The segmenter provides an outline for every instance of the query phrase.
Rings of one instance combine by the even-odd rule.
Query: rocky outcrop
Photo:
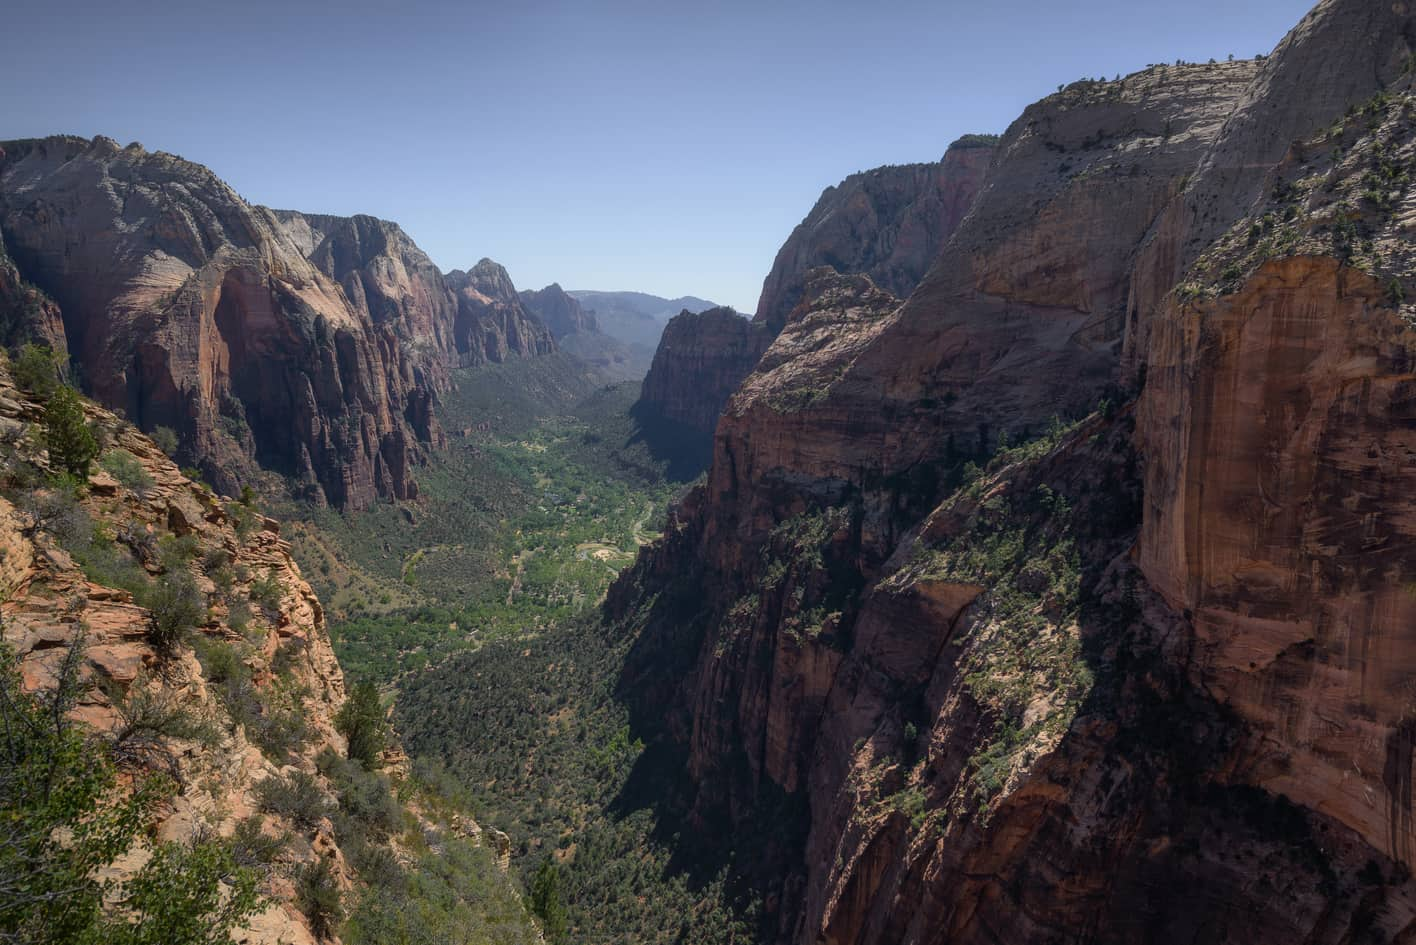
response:
[[[449,382],[448,369],[552,351],[551,337],[521,306],[505,272],[489,261],[445,277],[396,224],[366,216],[340,217],[271,210],[247,204],[208,169],[174,156],[112,141],[57,137],[6,143],[0,151],[0,230],[10,255],[0,262],[0,304],[22,332],[69,352],[89,393],[149,430],[170,426],[182,439],[182,454],[223,490],[236,491],[260,465],[290,477],[307,497],[354,510],[379,497],[410,498],[417,494],[412,472],[424,446],[440,443],[432,404]]]
[[[556,349],[550,331],[526,310],[506,270],[492,260],[484,258],[468,271],[454,270],[445,277],[457,300],[457,314],[453,335],[459,366],[465,367],[488,363],[501,363],[512,357],[546,354]]]
[[[275,523],[188,480],[151,440],[108,412],[89,405],[87,416],[112,455],[125,457],[122,480],[96,469],[89,488],[71,508],[61,493],[27,484],[47,460],[24,430],[42,416],[42,407],[14,388],[6,371],[0,370],[0,489],[1,608],[3,642],[18,660],[21,682],[28,690],[51,690],[71,649],[81,654],[84,688],[71,715],[114,745],[115,756],[135,774],[152,767],[174,778],[180,790],[162,806],[148,833],[156,840],[183,842],[210,836],[230,837],[243,820],[271,838],[293,828],[300,839],[284,842],[263,890],[270,897],[239,939],[254,944],[314,945],[319,940],[297,905],[289,872],[324,858],[343,887],[353,878],[327,819],[308,829],[261,810],[257,785],[294,767],[314,774],[316,757],[324,748],[345,751],[333,720],[345,697],[344,678],[332,649],[321,604],[302,577]],[[170,653],[153,647],[152,613],[136,598],[132,588],[152,582],[170,585],[184,578],[194,583],[203,603],[204,623]],[[111,562],[107,581],[96,570],[99,561]]]
[[[1252,753],[1244,779],[1306,807],[1322,810],[1387,855],[1409,865],[1416,849],[1410,810],[1408,658],[1416,627],[1416,530],[1406,499],[1416,478],[1412,366],[1416,361],[1416,320],[1404,297],[1416,271],[1416,256],[1404,231],[1411,223],[1409,168],[1416,156],[1409,118],[1416,101],[1404,62],[1416,20],[1357,4],[1321,5],[1279,49],[1244,120],[1300,125],[1289,99],[1306,87],[1296,76],[1323,76],[1327,51],[1356,55],[1346,27],[1360,23],[1372,75],[1386,84],[1379,94],[1365,81],[1352,88],[1353,102],[1318,97],[1329,120],[1300,122],[1325,131],[1292,145],[1244,187],[1229,191],[1243,215],[1195,260],[1177,290],[1163,301],[1147,334],[1141,440],[1149,458],[1140,566],[1173,607],[1192,615],[1197,645],[1193,675],[1247,722]],[[1187,194],[1187,204],[1209,205],[1219,185],[1201,179],[1204,196]],[[1268,136],[1256,133],[1255,143],[1267,159]]]
[[[844,274],[867,274],[878,287],[903,299],[916,287],[971,207],[984,182],[997,142],[997,136],[969,136],[950,146],[941,161],[934,163],[886,166],[850,176],[837,185],[826,189],[804,221],[799,224],[779,251],[762,290],[755,317],[778,330],[801,298],[808,272],[826,266]]]
[[[621,682],[639,734],[689,771],[676,805],[692,831],[758,844],[740,871],[766,893],[768,940],[794,943],[1402,941],[1416,928],[1409,679],[1413,629],[1413,418],[1410,210],[1413,18],[1403,5],[1324,0],[1266,62],[1154,68],[1114,83],[1078,83],[1028,109],[1003,138],[983,191],[918,288],[899,306],[870,281],[819,272],[722,415],[707,483],[692,491],[606,600],[609,619],[636,641]]]
[[[529,311],[547,327],[558,342],[566,335],[596,331],[597,325],[593,311],[585,310],[576,299],[568,294],[555,282],[540,290],[524,290],[520,292],[520,299]]]
[[[66,353],[62,317],[57,305],[43,292],[25,280],[5,250],[3,238],[0,238],[0,343],[11,348],[28,341],[46,345],[63,357]]]

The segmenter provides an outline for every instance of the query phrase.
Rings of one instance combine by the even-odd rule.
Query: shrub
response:
[[[332,938],[343,918],[343,910],[340,893],[336,880],[327,860],[321,858],[311,865],[303,867],[297,875],[296,884],[297,902],[301,911],[309,921],[311,930],[319,940]]]
[[[184,570],[169,573],[153,585],[138,601],[150,611],[148,638],[150,643],[160,654],[167,655],[183,642],[191,631],[205,622],[208,615],[206,604],[191,575]]]
[[[179,448],[179,437],[172,428],[164,426],[156,426],[149,435],[153,441],[169,458],[175,456]]]
[[[20,350],[12,366],[12,372],[17,386],[40,399],[47,400],[53,395],[61,383],[61,372],[58,358],[52,350],[46,346],[27,343]]]
[[[99,461],[99,466],[130,491],[140,496],[145,496],[154,487],[154,482],[144,466],[128,451],[121,449],[113,449],[103,454]]]
[[[377,764],[379,756],[385,746],[387,726],[385,711],[376,686],[371,682],[366,681],[357,684],[336,716],[335,723],[337,731],[348,740],[347,756],[362,762],[371,769]]]
[[[279,619],[284,595],[284,589],[272,572],[267,572],[264,576],[253,581],[250,586],[249,594],[251,601],[255,603],[266,618],[273,623]]]
[[[82,639],[73,645],[59,668],[57,687],[40,695],[24,692],[8,651],[0,653],[0,729],[9,733],[0,743],[0,810],[4,812],[4,842],[0,848],[0,940],[45,945],[79,942],[105,942],[119,945],[213,945],[230,942],[229,931],[258,909],[256,874],[237,866],[226,843],[156,844],[148,861],[124,883],[102,878],[105,869],[131,850],[156,807],[170,793],[171,780],[149,776],[130,791],[116,792],[117,770],[107,745],[81,730],[67,715],[87,685],[80,678]],[[104,899],[123,901],[125,913],[116,915],[103,908]]]
[[[563,940],[567,925],[566,913],[560,892],[560,870],[549,856],[540,866],[531,881],[529,907],[540,920],[547,940],[554,943]]]
[[[80,396],[71,388],[62,385],[53,394],[46,405],[43,423],[44,441],[49,453],[51,467],[71,475],[81,482],[87,481],[90,465],[99,453],[98,443],[86,422]]]
[[[263,830],[262,818],[258,815],[253,815],[238,822],[232,835],[232,854],[237,865],[247,867],[267,867],[274,862],[290,841],[288,835],[270,835]]]
[[[313,829],[328,812],[328,800],[316,779],[306,772],[295,770],[286,776],[274,775],[265,779],[256,788],[256,795],[262,811],[284,817],[297,827],[303,829]]]

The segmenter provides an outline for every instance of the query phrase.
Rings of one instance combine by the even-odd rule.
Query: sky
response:
[[[670,297],[692,293],[751,313],[776,251],[826,187],[857,171],[884,164],[938,160],[950,141],[967,132],[1002,132],[1026,105],[1074,79],[1131,72],[1152,62],[1266,54],[1305,13],[1313,0],[1053,0],[724,2],[366,2],[7,0],[0,30],[0,139],[67,133],[136,142],[206,164],[248,200],[274,207],[335,214],[366,213],[397,221],[443,270],[468,267],[486,255],[504,264],[519,288],[633,289]]]

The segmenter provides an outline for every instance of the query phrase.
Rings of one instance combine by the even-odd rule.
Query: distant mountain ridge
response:
[[[628,344],[646,346],[651,352],[657,347],[664,327],[669,320],[685,310],[696,313],[720,307],[717,303],[698,297],[687,295],[672,299],[634,291],[567,290],[566,294],[577,300],[587,309],[592,310],[601,331]]]

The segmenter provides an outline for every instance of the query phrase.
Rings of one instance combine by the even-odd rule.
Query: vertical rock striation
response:
[[[817,270],[718,423],[711,472],[609,594],[606,615],[636,638],[621,684],[651,750],[687,757],[678,810],[694,828],[747,841],[774,836],[741,872],[768,892],[768,940],[805,943],[1405,941],[1416,924],[1411,787],[1416,465],[1412,220],[1415,18],[1403,4],[1324,0],[1265,61],[1155,67],[1116,82],[1078,83],[1029,108],[1003,138],[981,193],[918,287],[899,305],[874,281]]]

